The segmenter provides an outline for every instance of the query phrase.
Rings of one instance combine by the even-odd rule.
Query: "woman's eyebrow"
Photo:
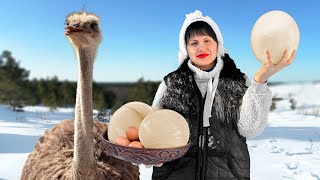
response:
[[[191,41],[199,41],[196,39],[189,39],[189,43]]]

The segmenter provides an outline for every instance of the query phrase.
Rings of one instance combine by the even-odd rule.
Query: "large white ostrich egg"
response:
[[[271,11],[262,15],[255,23],[251,32],[251,37],[250,41],[251,43],[251,47],[256,58],[259,61],[263,64],[266,62],[266,50],[268,49],[270,53],[273,64],[277,64],[281,59],[283,55],[283,52],[287,49],[290,57],[293,51],[298,48],[300,36],[299,30],[297,25],[295,21],[291,16],[286,13],[282,11]]]
[[[142,102],[134,101],[135,102],[130,102],[124,105],[125,107],[129,107],[134,109],[139,112],[139,113],[142,117],[143,118],[144,118],[150,113],[153,111],[152,107],[147,104],[146,104]]]
[[[143,119],[139,112],[132,108],[124,106],[122,106],[112,115],[108,128],[108,138],[110,142],[115,143],[115,141],[119,136],[123,136],[126,137],[125,133],[126,129],[130,126],[134,126],[139,128],[140,124],[141,123]]]
[[[163,109],[161,110],[155,111],[146,116],[140,125],[139,133],[139,137],[140,141],[144,147],[149,148],[172,148],[184,146],[188,143],[190,133],[188,124],[183,116],[176,112],[171,110]]]

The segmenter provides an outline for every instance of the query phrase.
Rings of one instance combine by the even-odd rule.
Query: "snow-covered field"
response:
[[[273,96],[279,98],[275,106],[275,110],[270,112],[268,126],[261,135],[251,138],[247,141],[251,157],[251,178],[254,180],[286,179],[305,180],[320,180],[320,83],[316,84],[307,83],[303,84],[292,84],[272,86]],[[54,112],[50,112],[48,108],[44,107],[28,107],[24,108],[25,112],[16,113],[12,111],[6,106],[0,105],[0,180],[6,179],[11,180],[19,179],[24,163],[28,155],[32,150],[37,139],[42,136],[46,129],[50,128],[63,119],[73,118],[74,114],[73,109],[66,109],[60,108]],[[141,179],[144,180],[150,179],[152,170],[140,165]]]

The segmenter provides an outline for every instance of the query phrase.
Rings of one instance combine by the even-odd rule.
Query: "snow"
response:
[[[284,84],[270,87],[274,97],[281,98],[276,104],[276,109],[269,113],[268,127],[258,136],[254,138],[248,138],[247,142],[251,159],[251,178],[254,180],[284,179],[301,180],[320,180],[320,84],[304,83],[302,84],[295,83],[291,84]],[[36,141],[42,136],[44,132],[62,120],[74,117],[74,108],[59,108],[51,113],[50,108],[39,106],[25,107],[23,112],[16,113],[6,106],[0,104],[0,180],[15,180],[20,178],[21,172],[24,164],[29,154],[33,149]],[[152,168],[146,168],[140,165],[140,178],[143,180],[151,179]],[[296,103],[295,109],[291,109],[291,104],[293,98]]]

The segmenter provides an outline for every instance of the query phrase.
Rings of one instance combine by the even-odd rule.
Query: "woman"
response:
[[[263,130],[267,123],[267,119],[272,97],[271,92],[267,85],[268,78],[285,67],[292,63],[295,56],[295,50],[289,58],[286,50],[281,61],[278,65],[273,65],[270,58],[270,53],[266,51],[266,64],[263,64],[251,81],[251,85],[247,78],[236,66],[234,62],[227,53],[223,45],[223,39],[219,29],[215,22],[209,17],[204,17],[200,11],[196,11],[187,15],[180,32],[179,41],[179,59],[180,67],[175,71],[170,73],[164,77],[164,81],[160,84],[153,103],[153,107],[157,109],[171,109],[183,115],[189,124],[191,147],[185,156],[177,160],[166,163],[159,167],[154,166],[152,178],[156,180],[161,179],[187,180],[202,179],[250,179],[250,159],[245,137],[255,136]]]

